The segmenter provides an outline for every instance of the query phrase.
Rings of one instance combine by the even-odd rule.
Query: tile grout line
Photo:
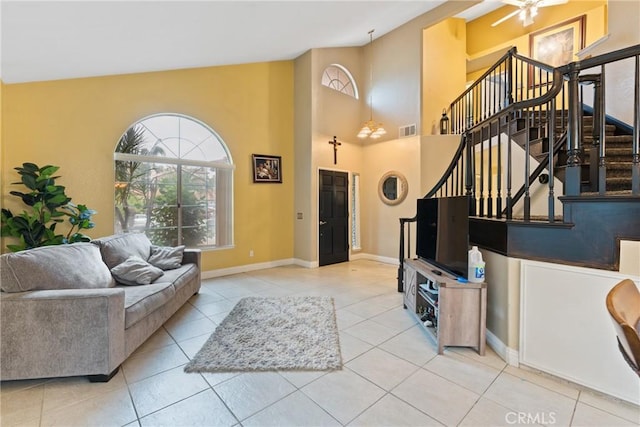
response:
[[[458,424],[462,423],[465,419],[470,413],[477,405],[480,401],[480,400],[484,398],[489,400],[502,407],[509,410],[514,410],[507,407],[485,396],[485,394],[497,380],[500,376],[505,370],[508,365],[505,365],[498,373],[495,377],[485,389],[479,396],[478,398],[471,407],[465,414],[462,418]]]

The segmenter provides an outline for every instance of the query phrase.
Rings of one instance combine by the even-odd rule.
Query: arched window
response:
[[[228,247],[233,245],[232,219],[233,166],[231,155],[221,138],[209,127],[196,119],[176,114],[160,114],[144,118],[134,124],[120,137],[115,152],[115,213],[114,228],[116,232],[144,231],[154,244],[164,246],[185,245],[189,247],[211,248]]]
[[[358,90],[354,79],[350,72],[344,67],[338,64],[332,64],[323,71],[321,84],[322,85],[348,95],[358,100]]]

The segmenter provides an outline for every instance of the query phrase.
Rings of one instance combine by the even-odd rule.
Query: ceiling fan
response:
[[[500,19],[490,26],[494,27],[511,18],[517,15],[525,27],[533,24],[533,18],[538,14],[538,9],[542,7],[553,6],[563,4],[568,2],[568,0],[500,0],[506,4],[516,6],[518,9]]]

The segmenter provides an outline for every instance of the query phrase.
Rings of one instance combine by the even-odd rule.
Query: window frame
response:
[[[225,214],[228,226],[225,232],[228,236],[228,243],[221,245],[217,244],[213,245],[206,244],[192,247],[205,251],[221,250],[234,248],[234,176],[235,166],[229,148],[219,134],[205,123],[191,116],[175,113],[158,113],[141,118],[131,124],[119,138],[114,151],[114,183],[118,182],[115,173],[116,161],[126,161],[155,164],[175,165],[177,174],[176,185],[180,192],[176,191],[178,202],[181,206],[182,194],[182,166],[190,166],[229,171],[225,202],[228,206],[228,210]],[[223,150],[229,163],[218,161],[194,160],[163,156],[144,154],[138,154],[124,153],[116,151],[121,138],[128,130],[142,124],[147,120],[158,117],[173,117],[191,121],[198,124],[212,134],[213,140],[218,143]],[[182,244],[182,230],[184,226],[181,221],[182,205],[178,210],[179,226],[177,227],[180,244]],[[215,221],[218,225],[219,213],[216,205],[216,214]],[[218,230],[216,225],[216,241],[218,241]],[[117,205],[114,196],[114,211]],[[115,231],[116,220],[114,217],[114,233]]]
[[[353,98],[357,100],[359,99],[359,94],[358,87],[356,83],[355,79],[351,73],[347,68],[340,64],[333,63],[325,67],[321,75],[321,86],[325,87]],[[327,74],[327,70],[332,67],[334,67],[345,74],[347,78],[353,89],[353,95],[349,94],[342,90],[340,90],[328,85],[325,85],[323,82],[325,74]],[[338,79],[342,83],[344,88],[346,85],[343,81]],[[329,77],[330,82],[334,80]]]

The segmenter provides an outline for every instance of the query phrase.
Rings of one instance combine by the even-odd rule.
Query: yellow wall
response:
[[[5,147],[2,162],[2,205],[21,208],[8,193],[15,187],[8,184],[18,179],[13,167],[28,161],[41,165],[52,164],[60,166],[60,184],[67,186],[67,194],[77,203],[83,203],[99,211],[95,218],[96,228],[87,233],[94,238],[112,234],[114,215],[113,192],[114,177],[113,152],[120,135],[132,124],[143,117],[160,112],[174,112],[189,115],[206,123],[220,135],[229,148],[236,167],[234,174],[234,249],[203,252],[203,270],[292,258],[293,249],[293,61],[284,61],[230,66],[19,84],[3,85],[3,101],[5,106],[2,117]],[[283,184],[252,184],[251,153],[281,155],[283,164]],[[256,256],[249,258],[251,248]]]
[[[466,67],[465,60],[466,28],[465,20],[456,18],[450,18],[423,30],[422,99],[422,135],[439,135],[439,123],[444,108],[448,108],[451,102],[463,92],[465,88]]]
[[[495,51],[514,46],[521,55],[530,56],[530,45],[529,34],[582,15],[586,15],[585,36],[585,47],[590,45],[605,35],[607,30],[607,2],[603,0],[593,1],[573,0],[566,4],[541,8],[532,25],[525,27],[516,16],[492,28],[491,24],[514,10],[511,6],[504,7],[468,23],[467,28],[467,54],[470,59],[476,59]],[[484,73],[486,68],[472,72],[467,75],[467,81],[473,81]]]
[[[471,57],[487,50],[492,50],[501,45],[506,41],[518,38],[567,20],[606,6],[607,0],[597,0],[593,1],[583,0],[570,0],[567,4],[539,8],[538,14],[534,19],[534,23],[529,26],[524,27],[518,17],[511,18],[495,27],[491,27],[492,23],[503,17],[516,9],[512,6],[506,6],[470,22],[467,25],[467,52]],[[587,26],[587,33],[591,30],[596,30],[601,24],[589,22]],[[528,50],[519,52],[526,54]],[[590,29],[590,24],[595,27]]]

